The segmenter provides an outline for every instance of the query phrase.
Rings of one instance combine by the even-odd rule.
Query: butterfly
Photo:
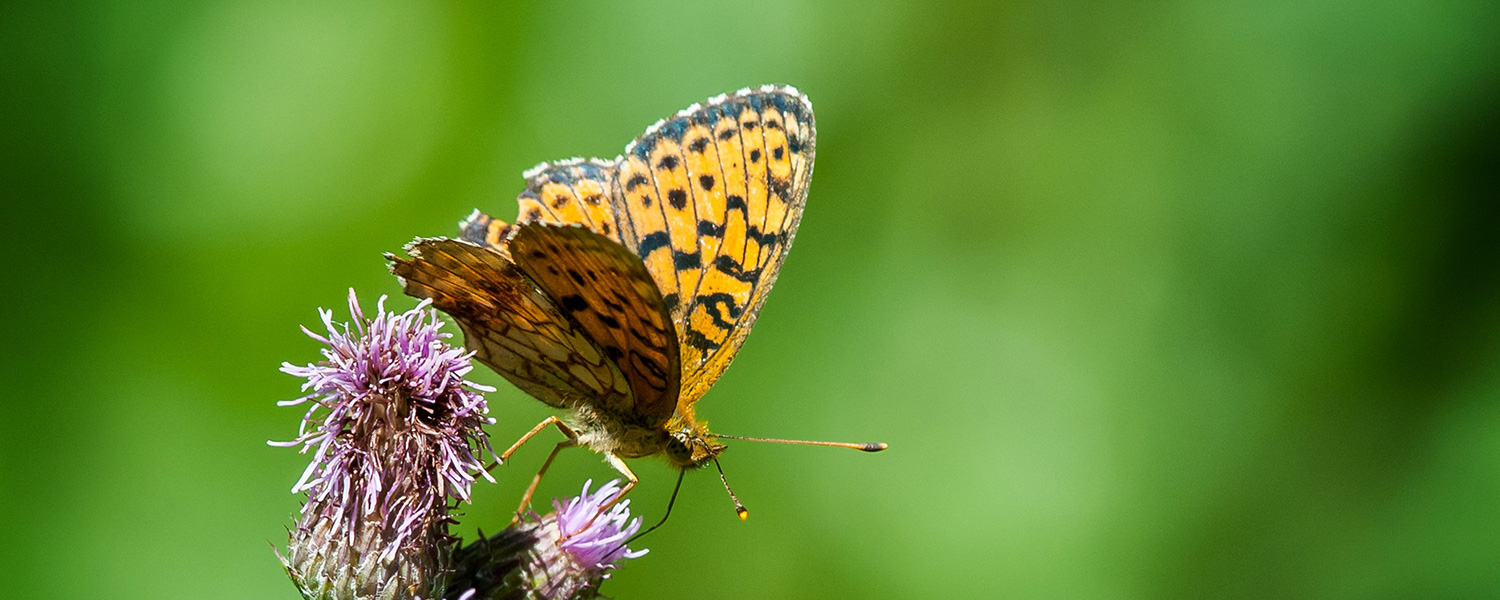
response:
[[[522,499],[522,511],[558,452],[573,445],[591,447],[628,479],[616,502],[639,482],[623,460],[661,455],[684,472],[714,462],[725,447],[719,438],[845,447],[874,452],[887,445],[750,438],[713,434],[695,414],[696,403],[725,371],[750,332],[789,251],[805,205],[814,164],[815,124],[810,101],[791,86],[764,86],[709,98],[651,126],[613,160],[575,159],[541,164],[525,172],[526,189],[518,195],[519,215],[514,226],[477,211],[461,224],[458,238],[419,238],[404,248],[409,258],[386,255],[408,296],[426,298],[457,321],[474,356],[532,397],[571,413],[566,420],[553,416],[536,426],[499,457],[502,463],[529,439],[553,425],[567,437],[553,449]],[[737,513],[744,519],[748,511],[735,499]]]

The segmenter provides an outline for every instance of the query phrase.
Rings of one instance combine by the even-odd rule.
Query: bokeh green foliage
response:
[[[0,7],[5,263],[1,585],[12,598],[293,598],[272,554],[298,502],[288,491],[306,459],[262,442],[293,437],[298,411],[273,406],[298,391],[277,364],[315,360],[315,344],[296,331],[352,288],[409,307],[380,257],[416,236],[446,235],[475,206],[508,220],[523,169],[548,158],[613,155],[648,124],[692,102],[750,84],[791,82],[812,96],[819,123],[817,174],[797,244],[753,337],[700,410],[723,433],[892,443],[885,455],[736,443],[723,462],[753,518],[739,523],[712,473],[690,474],[672,520],[604,590],[615,597],[818,598],[1349,598],[1482,597],[1500,594],[1500,131],[1500,15],[1491,2],[694,2],[672,3],[153,2],[16,2]],[[551,441],[546,437],[483,487],[460,530],[498,529]],[[548,413],[486,370],[500,447]],[[541,496],[575,493],[584,478],[611,475],[591,453],[564,453]],[[667,466],[638,460],[637,512],[659,517],[674,478]]]

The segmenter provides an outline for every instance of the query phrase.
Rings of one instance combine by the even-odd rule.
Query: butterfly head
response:
[[[727,446],[711,442],[710,437],[702,427],[689,427],[685,426],[672,431],[666,447],[666,456],[677,466],[686,469],[703,467],[718,456]]]

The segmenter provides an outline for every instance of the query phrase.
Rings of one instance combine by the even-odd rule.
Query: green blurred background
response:
[[[272,554],[299,503],[289,491],[306,458],[264,442],[293,437],[300,411],[273,405],[299,393],[280,361],[312,362],[318,347],[297,330],[352,288],[409,308],[380,256],[416,236],[446,235],[475,206],[510,219],[524,169],[544,159],[615,155],[647,125],[697,100],[752,84],[790,82],[812,97],[820,124],[817,170],[799,239],[753,337],[699,411],[725,433],[892,443],[885,455],[739,443],[723,463],[753,518],[740,523],[712,472],[690,474],[672,521],[603,590],[616,598],[1500,598],[1500,13],[1491,0],[1460,2],[982,2],[568,3],[274,2],[7,2],[0,12],[5,264],[0,571],[5,598],[295,598]],[[459,531],[498,529],[550,443],[538,443],[482,490]],[[501,447],[549,412],[486,370]],[[541,496],[566,495],[612,472],[589,452],[564,453]],[[674,477],[665,464],[638,460],[637,513],[659,517]]]

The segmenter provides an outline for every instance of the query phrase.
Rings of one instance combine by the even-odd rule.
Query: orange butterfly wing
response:
[[[527,180],[527,189],[518,196],[519,214],[517,223],[544,222],[563,224],[581,224],[615,241],[619,242],[616,207],[613,163],[594,159],[573,159],[554,163],[544,163],[522,174]]]
[[[786,257],[805,205],[814,160],[815,128],[810,102],[793,88],[768,86],[710,99],[706,106],[695,105],[651,127],[617,159],[615,176],[621,205],[616,209],[622,243],[638,254],[660,287],[678,330],[684,387],[678,403],[685,414],[723,373],[748,335]]]

